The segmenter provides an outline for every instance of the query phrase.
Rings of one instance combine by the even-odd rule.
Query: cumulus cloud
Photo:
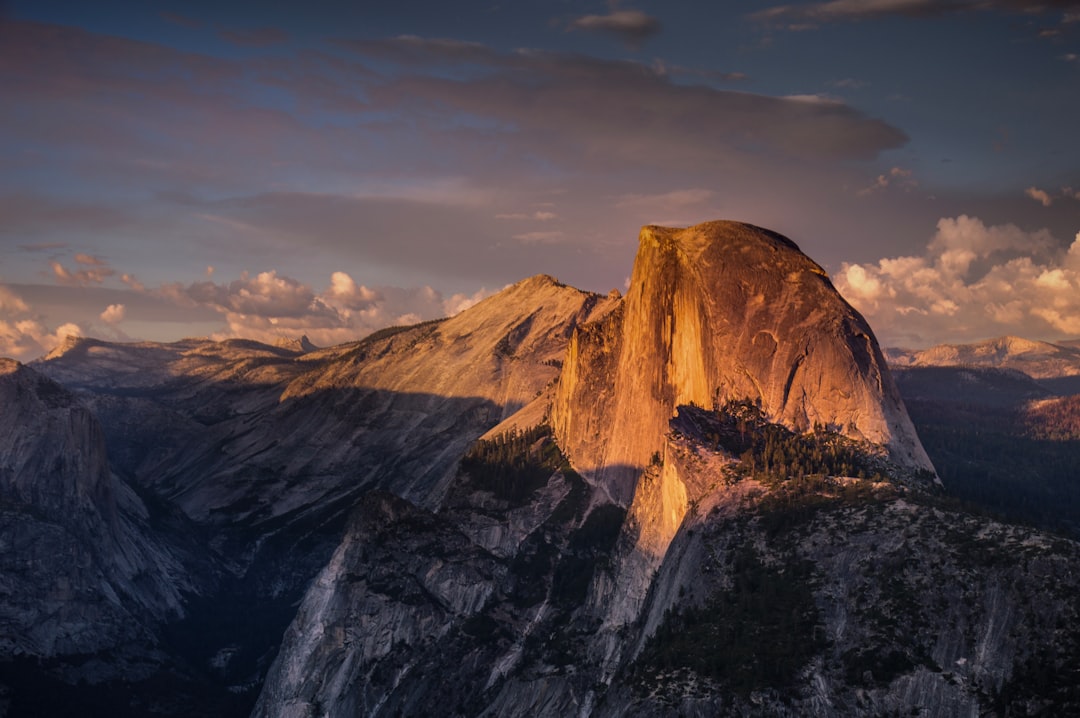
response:
[[[101,320],[110,325],[119,323],[125,318],[126,308],[124,304],[110,304],[99,316]]]
[[[331,284],[323,296],[323,300],[345,312],[353,310],[368,308],[383,298],[379,293],[362,285],[357,285],[351,276],[341,271],[336,271],[331,274]]]
[[[591,14],[579,17],[569,23],[568,29],[605,33],[617,37],[629,47],[637,49],[648,39],[659,32],[663,28],[659,20],[639,10],[626,9],[622,10],[616,9],[604,15]]]
[[[484,288],[472,294],[458,293],[447,298],[429,286],[406,288],[386,286],[370,288],[358,283],[346,272],[336,271],[331,274],[329,285],[320,293],[300,281],[271,270],[252,275],[245,272],[238,280],[227,283],[198,282],[185,286],[177,284],[165,286],[154,292],[178,305],[209,308],[221,315],[226,328],[211,335],[216,339],[242,337],[271,343],[282,337],[295,338],[304,334],[317,344],[326,346],[356,340],[380,328],[417,322],[457,314],[491,294]]]
[[[71,322],[65,322],[53,329],[46,326],[28,304],[7,287],[0,285],[0,356],[10,357],[20,360],[30,360],[54,348],[68,336],[81,336],[83,332],[79,325]]]
[[[834,279],[837,289],[866,316],[885,344],[921,346],[941,342],[974,340],[1005,334],[1052,336],[1080,334],[1080,234],[1067,250],[1046,230],[1027,232],[1011,224],[988,226],[978,218],[965,216],[940,219],[935,235],[922,255],[884,258],[873,264],[845,263]]]

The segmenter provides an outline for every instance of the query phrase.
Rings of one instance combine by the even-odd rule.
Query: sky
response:
[[[0,0],[0,355],[32,360],[73,334],[120,341],[247,337],[269,342],[306,335],[319,346],[354,340],[377,328],[453,314],[516,281],[541,272],[588,291],[625,290],[642,224],[687,225],[716,218],[746,221],[784,233],[827,270],[841,293],[867,317],[883,345],[912,348],[1012,334],[1049,341],[1080,336],[1080,0],[876,0],[684,2],[536,0],[254,1]]]

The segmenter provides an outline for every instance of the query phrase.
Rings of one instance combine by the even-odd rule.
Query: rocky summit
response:
[[[1080,712],[1080,545],[1057,534],[1006,522],[951,499],[923,448],[869,325],[834,290],[825,272],[784,236],[742,223],[712,222],[684,229],[644,227],[627,296],[584,293],[543,275],[525,280],[449,319],[383,330],[354,343],[320,349],[303,340],[270,346],[247,341],[117,344],[73,340],[30,368],[8,361],[0,367],[0,542],[0,715],[489,716],[637,716],[1062,715]]]

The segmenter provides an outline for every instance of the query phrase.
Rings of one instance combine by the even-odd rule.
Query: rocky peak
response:
[[[310,341],[306,334],[298,338],[291,338],[283,336],[278,338],[274,344],[275,347],[299,353],[306,353],[319,350],[318,347]]]
[[[644,226],[630,284],[622,311],[578,332],[572,341],[552,415],[557,433],[578,468],[613,485],[613,492],[624,496],[653,453],[660,450],[677,406],[691,403],[706,407],[732,399],[750,399],[759,403],[768,419],[805,432],[820,423],[851,437],[886,446],[894,462],[912,469],[932,469],[903,406],[873,333],[864,319],[836,292],[823,269],[801,252],[793,241],[773,232],[737,222],[715,221],[684,229]]]

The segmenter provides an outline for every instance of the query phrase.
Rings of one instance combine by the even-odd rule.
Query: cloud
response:
[[[639,10],[621,10],[615,9],[605,15],[587,15],[577,18],[569,23],[567,30],[579,30],[605,33],[616,37],[629,47],[636,49],[651,37],[660,32],[662,25],[659,20]]]
[[[1080,234],[1067,250],[1045,230],[1027,232],[1011,224],[988,226],[976,217],[941,218],[937,231],[922,255],[885,258],[873,264],[845,263],[833,279],[838,290],[867,318],[885,344],[923,346],[935,343],[976,340],[1004,334],[1053,336],[1080,334]]]
[[[530,213],[510,213],[496,214],[495,219],[516,220],[527,220],[548,221],[558,218],[554,212],[540,210]]]
[[[687,68],[524,49],[504,52],[478,43],[414,37],[343,41],[331,53],[291,45],[270,53],[203,54],[73,28],[14,21],[0,38],[0,98],[18,102],[19,114],[0,113],[0,134],[19,146],[51,148],[33,161],[34,177],[71,178],[70,158],[79,157],[79,176],[108,191],[106,204],[82,207],[61,196],[0,196],[0,231],[30,245],[79,237],[79,248],[103,257],[131,256],[145,263],[124,267],[132,281],[152,274],[144,248],[151,229],[173,267],[218,266],[215,276],[183,277],[183,282],[234,276],[239,256],[259,257],[265,267],[287,268],[310,283],[334,268],[316,263],[334,255],[363,284],[430,284],[451,292],[514,281],[543,268],[581,286],[600,289],[622,279],[627,249],[642,221],[726,216],[773,225],[803,215],[839,217],[834,204],[865,170],[858,164],[905,145],[909,138],[897,128],[834,99],[808,101],[728,90],[687,81]],[[679,197],[666,198],[672,209],[600,215],[615,197],[664,195],[674,176],[677,188],[706,189],[716,198],[677,212]],[[104,278],[58,253],[57,281],[91,286]],[[539,229],[565,232],[562,242],[552,235],[506,240]],[[546,223],[513,227],[512,221]]]
[[[74,257],[75,262],[86,267],[108,267],[107,262],[101,258],[96,256],[83,253],[77,253]]]
[[[652,63],[651,67],[659,76],[687,77],[714,82],[737,82],[745,80],[749,77],[744,72],[721,71],[687,67],[669,63],[657,57]]]
[[[447,117],[474,116],[499,129],[493,135],[531,157],[543,157],[558,166],[601,168],[655,166],[659,158],[668,170],[711,167],[753,154],[759,164],[763,155],[830,160],[869,159],[907,143],[907,135],[883,122],[866,117],[848,105],[833,99],[779,98],[677,83],[648,65],[558,53],[525,50],[507,54],[471,47],[465,61],[456,45],[446,49],[441,41],[406,40],[350,43],[349,48],[366,56],[407,59],[416,67],[426,67],[429,71],[393,80],[373,91],[372,100],[389,108],[406,102],[413,110]],[[472,69],[466,78],[449,79],[445,76],[466,61]]]
[[[1041,203],[1045,207],[1051,206],[1053,201],[1052,197],[1044,190],[1033,187],[1030,187],[1025,190],[1025,195]]]
[[[9,357],[24,361],[32,359],[54,348],[68,336],[79,336],[83,334],[82,329],[76,323],[64,322],[53,330],[49,329],[27,303],[7,287],[0,285],[0,356]]]
[[[845,78],[833,81],[829,83],[830,86],[841,89],[858,90],[868,86],[868,82],[859,80],[852,78]]]
[[[913,171],[899,167],[893,167],[886,173],[880,174],[872,184],[857,191],[857,196],[866,196],[892,187],[908,191],[918,187],[918,181],[912,178]]]
[[[621,197],[616,203],[616,207],[646,207],[652,209],[684,208],[688,206],[697,205],[707,201],[713,197],[714,191],[702,188],[674,190],[669,192],[648,195],[636,194],[628,194]]]
[[[826,2],[774,6],[752,14],[752,19],[775,25],[787,25],[789,29],[797,30],[810,29],[821,23],[848,20],[861,20],[892,16],[931,17],[955,13],[977,11],[997,11],[1009,14],[1043,14],[1058,11],[1080,10],[1080,1],[1074,0],[836,0]]]
[[[329,285],[321,294],[299,281],[273,270],[252,275],[245,273],[240,279],[227,283],[198,282],[185,286],[176,284],[163,286],[155,294],[181,306],[210,308],[222,316],[226,328],[210,334],[215,339],[241,337],[272,343],[281,336],[292,338],[306,335],[317,344],[326,346],[356,340],[380,328],[417,322],[457,314],[491,294],[485,288],[471,294],[459,293],[446,298],[430,286],[407,288],[387,286],[369,288],[359,284],[346,272],[336,271],[331,274]]]
[[[101,320],[108,324],[113,325],[118,323],[124,320],[126,312],[126,308],[124,304],[111,304],[99,315]]]
[[[559,243],[565,241],[565,234],[561,231],[537,231],[518,234],[513,235],[513,238],[525,243],[533,243],[548,244]]]
[[[101,284],[109,277],[114,275],[115,271],[103,260],[97,257],[84,254],[77,254],[74,259],[81,269],[71,270],[63,266],[59,261],[51,260],[49,264],[57,281],[62,284],[81,286],[91,284]]]
[[[6,316],[24,314],[29,312],[29,306],[16,294],[2,285],[0,285],[0,315]]]
[[[1040,203],[1045,207],[1050,207],[1057,199],[1067,199],[1080,200],[1080,192],[1069,185],[1060,188],[1056,194],[1034,187],[1030,187],[1025,190],[1024,195]]]
[[[379,293],[362,285],[357,285],[351,276],[344,272],[338,271],[331,274],[331,284],[328,290],[323,294],[323,300],[332,305],[346,311],[369,308],[383,298]]]
[[[443,310],[447,316],[453,316],[472,307],[484,299],[495,294],[484,287],[470,295],[462,293],[455,294],[443,301]]]

